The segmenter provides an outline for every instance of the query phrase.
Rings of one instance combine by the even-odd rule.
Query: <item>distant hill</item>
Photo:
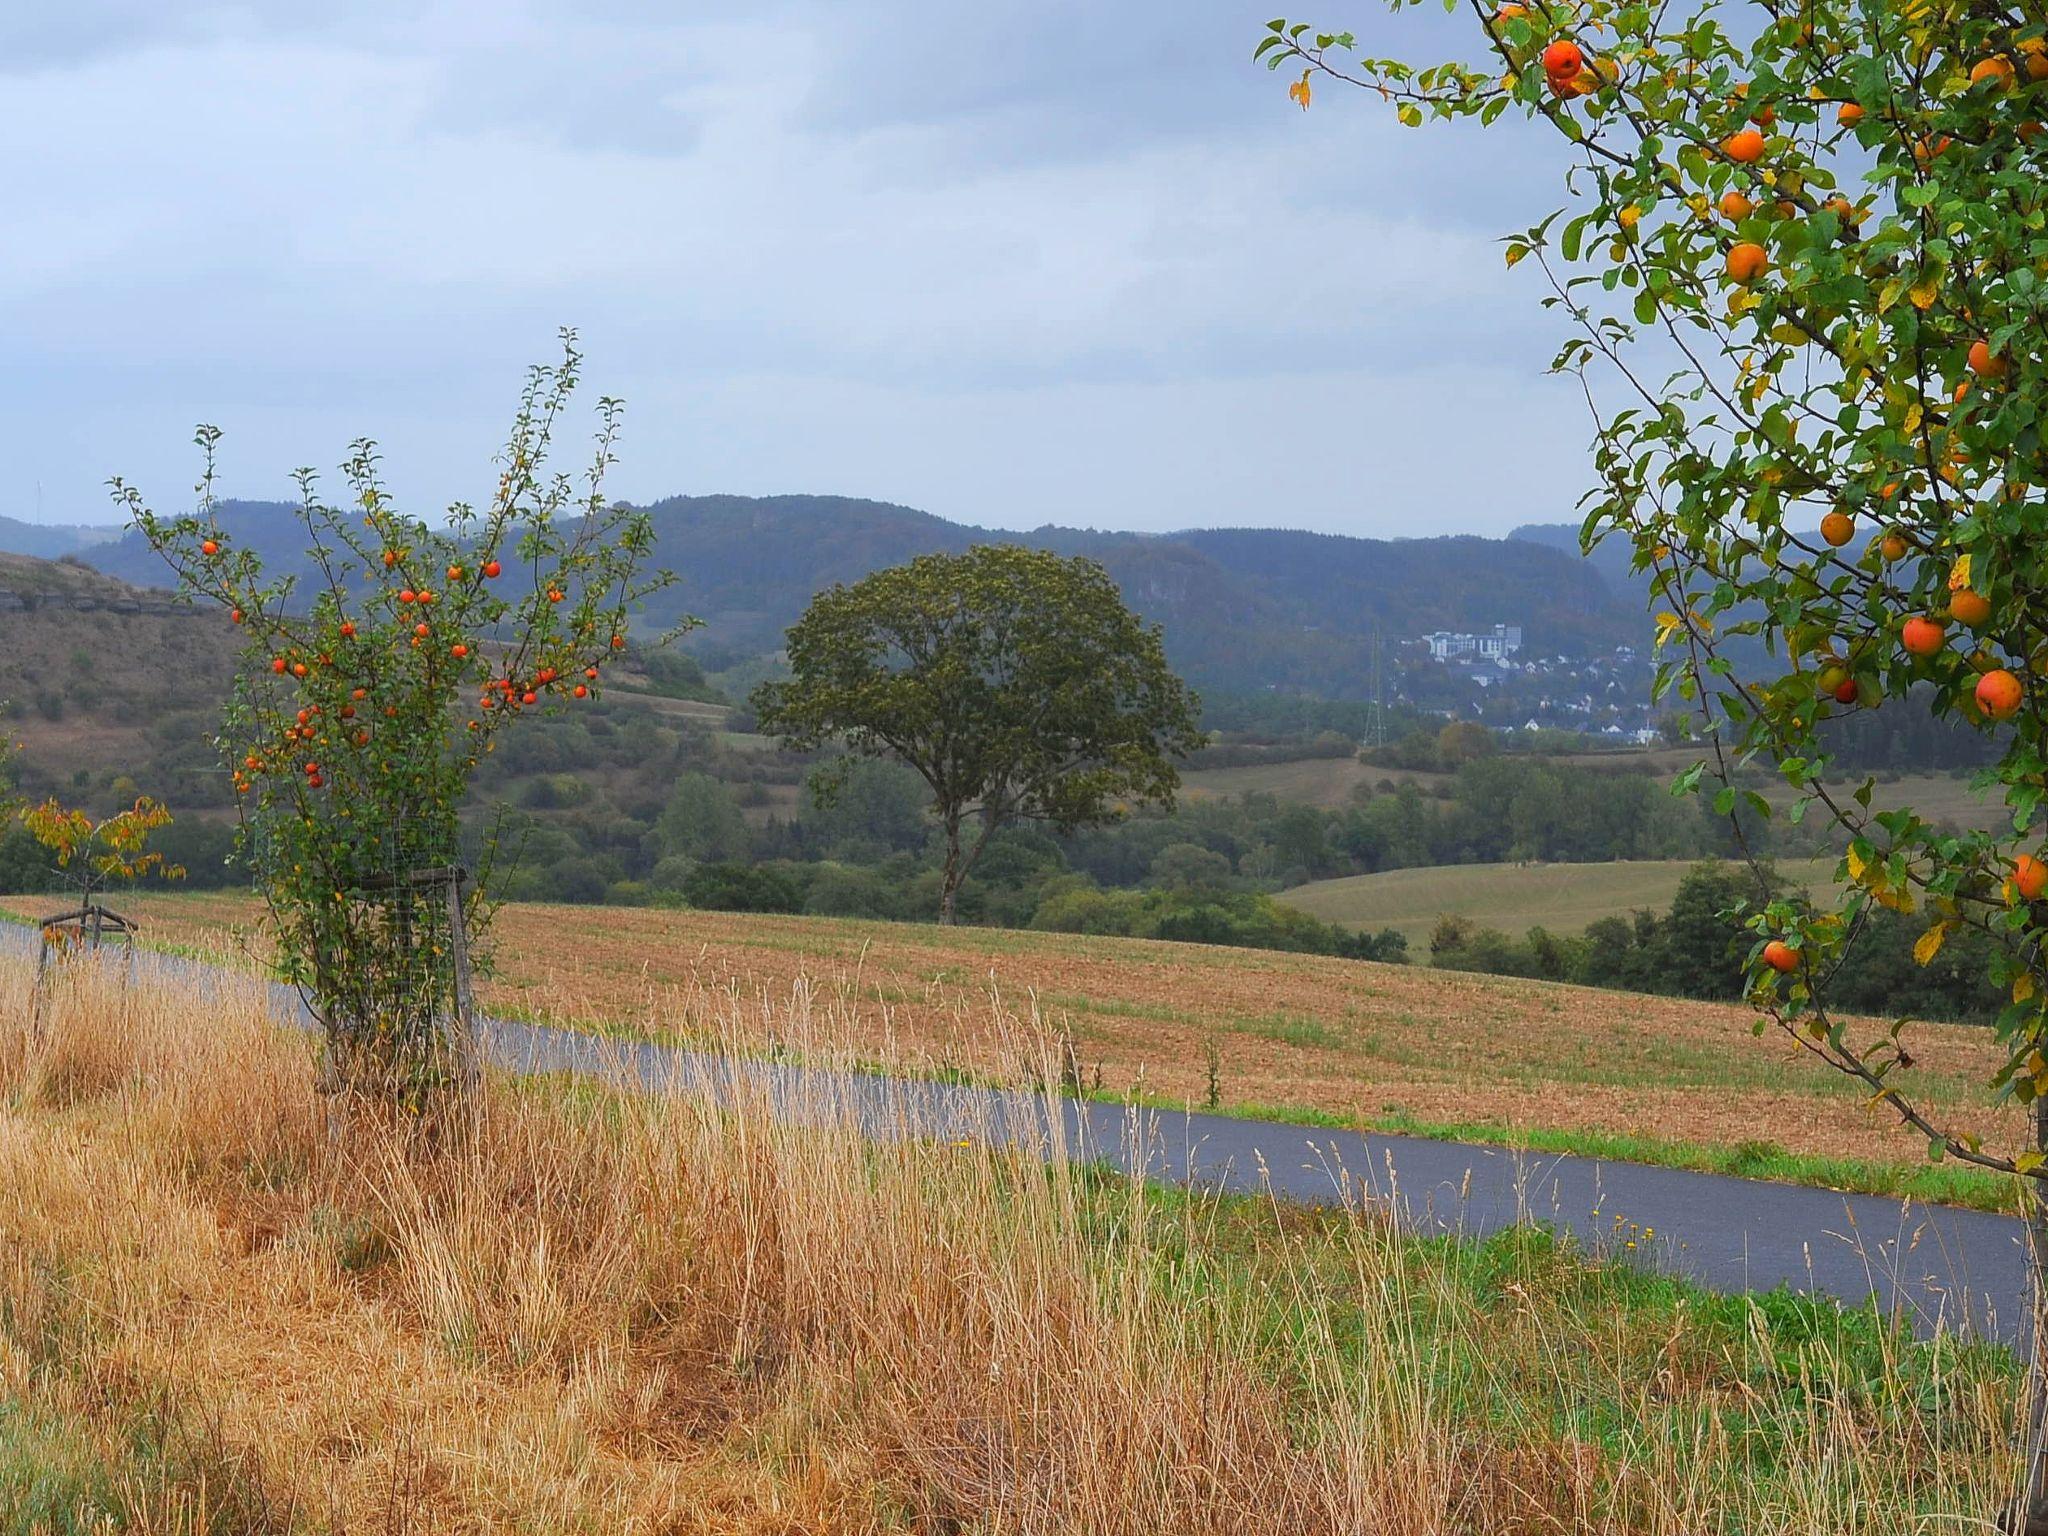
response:
[[[1598,573],[1610,591],[1618,597],[1631,591],[1646,588],[1645,579],[1631,571],[1633,548],[1627,538],[1617,534],[1602,540],[1589,556],[1581,554],[1580,525],[1576,523],[1523,524],[1510,531],[1508,539],[1535,543],[1564,551],[1585,561]]]
[[[51,559],[113,541],[121,537],[123,530],[115,526],[57,525],[30,522],[0,515],[0,551]]]
[[[10,737],[22,742],[24,785],[37,793],[66,790],[114,768],[138,772],[148,764],[151,789],[181,799],[218,798],[218,759],[212,741],[239,647],[236,632],[218,613],[199,611],[162,590],[141,590],[74,563],[0,553],[0,712]]]
[[[20,787],[35,796],[55,793],[108,808],[142,790],[167,798],[184,814],[225,816],[233,798],[214,743],[246,638],[217,608],[191,605],[165,588],[140,588],[75,563],[0,553],[0,731],[20,745]],[[683,659],[664,656],[660,664],[630,652],[610,666],[605,700],[579,713],[586,721],[599,714],[649,721],[669,731],[719,728],[727,711],[696,700],[706,692]],[[517,798],[528,778],[544,770],[571,767],[589,776],[621,770],[598,762],[587,742],[579,754],[506,753],[493,760],[493,791]],[[645,756],[644,770],[656,777],[674,772],[658,738],[612,736],[605,737]],[[134,780],[123,790],[113,785],[120,774]]]
[[[1363,697],[1370,686],[1374,635],[1390,645],[1438,629],[1520,624],[1532,652],[1563,655],[1601,652],[1642,637],[1640,609],[1616,597],[1598,566],[1551,539],[1455,537],[1379,540],[1278,529],[1210,529],[1151,535],[1046,526],[1023,533],[980,529],[906,507],[838,496],[670,497],[647,506],[656,531],[656,561],[680,577],[646,617],[661,626],[688,612],[706,621],[696,643],[740,653],[772,652],[816,591],[929,552],[958,552],[981,542],[1016,542],[1096,558],[1108,569],[1135,610],[1163,626],[1170,656],[1197,687],[1229,692],[1300,691],[1336,698]],[[288,504],[228,501],[217,514],[226,530],[283,568],[305,567]],[[132,534],[83,554],[95,567],[137,584],[165,584],[169,574],[140,538]]]
[[[230,500],[217,503],[216,519],[233,539],[257,550],[271,569],[304,572],[310,570],[292,503]],[[167,587],[175,584],[169,568],[139,533],[124,530],[113,540],[77,553],[95,569],[138,587]],[[5,543],[6,529],[0,527],[0,548],[12,548]]]

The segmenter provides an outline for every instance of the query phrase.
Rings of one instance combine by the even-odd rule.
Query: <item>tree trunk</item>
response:
[[[2003,1522],[2006,1529],[2020,1536],[2048,1536],[2048,1189],[2040,1179],[2028,1180],[2028,1234],[2032,1307],[2024,1481],[2021,1500]],[[2035,1146],[2048,1152],[2048,1098],[2037,1098],[2034,1103]]]
[[[963,877],[959,819],[952,816],[945,821],[946,851],[942,874],[940,921],[942,925],[951,926],[956,924],[956,905],[958,889]]]

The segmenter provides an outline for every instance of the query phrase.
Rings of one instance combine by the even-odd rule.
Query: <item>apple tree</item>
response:
[[[1760,1014],[1926,1140],[1931,1152],[2030,1180],[2038,1268],[2048,1217],[2040,1182],[2048,1173],[2048,879],[2039,828],[2048,781],[2048,440],[2048,137],[2048,36],[2040,10],[1987,0],[1835,0],[1646,6],[1615,0],[1472,0],[1467,57],[1424,67],[1369,55],[1356,37],[1279,19],[1256,44],[1305,108],[1318,81],[1361,86],[1412,128],[1432,119],[1535,127],[1555,135],[1562,208],[1504,242],[1506,261],[1540,271],[1544,301],[1569,329],[1553,366],[1581,377],[1597,423],[1584,539],[1625,538],[1660,600],[1658,693],[1686,701],[1706,751],[1680,787],[1712,795],[1718,809],[1829,820],[1846,851],[1839,899],[1760,898],[1748,908],[1750,994]],[[1922,964],[1964,928],[1992,938],[1994,980],[2010,999],[1996,1023],[2001,1062],[1987,1089],[2016,1108],[2002,1136],[1981,1135],[1914,1093],[1906,1020],[1863,1034],[1829,1008],[1829,980],[1877,909],[1916,914]],[[2004,803],[1992,826],[1957,833],[1876,795],[1873,783],[1839,769],[1831,722],[1872,710],[1931,710],[1985,732],[1994,764],[1981,779]]]
[[[540,713],[597,698],[609,663],[625,646],[629,613],[670,577],[646,571],[654,536],[644,513],[608,502],[602,490],[621,418],[617,401],[600,400],[594,452],[579,478],[547,468],[581,371],[574,333],[564,331],[562,361],[530,370],[488,501],[456,504],[434,522],[403,510],[381,478],[375,444],[358,440],[344,464],[345,503],[327,502],[312,471],[298,472],[297,536],[307,549],[311,576],[268,574],[262,554],[231,537],[215,514],[216,428],[198,429],[205,465],[196,513],[163,517],[118,478],[113,494],[194,599],[213,604],[247,639],[221,739],[240,809],[240,847],[267,905],[285,978],[297,985],[324,1031],[326,1086],[419,1105],[475,1067],[468,1025],[467,954],[484,939],[493,906],[496,839],[486,838],[480,868],[463,868],[460,811],[473,775],[501,732]]]

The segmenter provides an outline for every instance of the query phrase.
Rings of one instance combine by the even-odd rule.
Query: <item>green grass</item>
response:
[[[1394,783],[1413,782],[1427,795],[1452,782],[1451,774],[1395,768],[1364,763],[1354,757],[1300,759],[1212,768],[1197,767],[1183,774],[1183,787],[1196,798],[1259,793],[1336,810],[1349,804],[1358,785],[1377,787],[1384,780]],[[1660,747],[1545,755],[1543,761],[1604,772],[1648,774],[1668,782],[1698,757],[1694,750]]]
[[[1658,1242],[1624,1221],[1613,1238],[1588,1247],[1544,1224],[1516,1226],[1479,1239],[1460,1234],[1399,1237],[1398,1279],[1381,1276],[1361,1289],[1342,1211],[1310,1209],[1286,1218],[1292,1254],[1302,1268],[1290,1286],[1271,1285],[1272,1207],[1260,1198],[1151,1186],[1144,1196],[1169,1283],[1195,1304],[1225,1308],[1231,1296],[1256,1296],[1263,1328],[1281,1352],[1370,1349],[1375,1334],[1429,1339],[1427,1380],[1416,1384],[1453,1422],[1503,1430],[1534,1443],[1578,1442],[1620,1459],[1643,1449],[1642,1383],[1653,1378],[1718,1385],[1717,1427],[1740,1447],[1725,1460],[1764,1486],[1800,1474],[1798,1442],[1807,1413],[1870,1415],[1898,1426],[1973,1385],[2004,1396],[2018,1392],[2023,1370],[2012,1352],[1997,1344],[1914,1340],[1907,1325],[1869,1301],[1856,1306],[1791,1291],[1715,1293],[1657,1267]],[[1104,1250],[1118,1242],[1130,1206],[1119,1174],[1101,1168],[1090,1173],[1084,1212]],[[1324,1297],[1346,1298],[1312,1337],[1300,1313],[1304,1278]],[[1532,1344],[1513,1321],[1519,1313],[1554,1347]],[[1903,1485],[1885,1495],[1903,1517],[1914,1497]],[[1582,1340],[1609,1340],[1614,1354],[1597,1360]],[[1675,1418],[1661,1425],[1664,1433],[1685,1433]]]
[[[1411,1117],[1393,1106],[1358,1118],[1286,1104],[1228,1103],[1216,1108],[1153,1094],[1134,1099],[1143,1107],[1166,1113],[1207,1113],[1227,1118],[1396,1135],[1662,1167],[1941,1204],[2007,1215],[2016,1213],[2020,1199],[2012,1179],[1953,1163],[1913,1166],[1866,1160],[1793,1154],[1771,1142],[1755,1141],[1728,1148],[1637,1135],[1475,1122],[1438,1122]],[[1134,1102],[1132,1095],[1103,1092],[1087,1095],[1099,1102]]]
[[[226,1445],[206,1419],[154,1392],[113,1412],[113,1434],[107,1433],[109,1415],[96,1411],[92,1427],[44,1403],[0,1395],[0,1533],[24,1536],[94,1536],[130,1528],[168,1510],[177,1510],[199,1528],[218,1533],[263,1533],[293,1529],[293,1509],[271,1497],[252,1472],[253,1458]]]
[[[15,1532],[46,1531],[56,1536],[106,1529],[118,1519],[117,1471],[75,1424],[18,1400],[0,1399],[0,1530]]]
[[[1276,899],[1324,920],[1359,930],[1395,929],[1408,937],[1411,959],[1427,961],[1429,936],[1439,914],[1452,913],[1517,936],[1536,925],[1561,934],[1577,933],[1604,916],[1626,916],[1639,908],[1664,913],[1693,860],[1661,860],[1574,864],[1428,866],[1313,882],[1281,892]],[[1837,860],[1830,858],[1783,861],[1778,868],[1791,881],[1817,889],[1831,885]]]
[[[2016,1213],[2020,1196],[2012,1179],[1951,1162],[1912,1167],[1862,1160],[1793,1154],[1771,1142],[1759,1140],[1725,1148],[1621,1134],[1499,1127],[1480,1123],[1449,1123],[1417,1120],[1395,1112],[1375,1117],[1376,1129],[1435,1140],[1500,1144],[1529,1150],[1659,1165],[1746,1178],[1821,1187],[1842,1192],[1915,1199],[2005,1214]]]

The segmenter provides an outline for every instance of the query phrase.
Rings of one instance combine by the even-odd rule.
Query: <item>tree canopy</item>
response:
[[[1750,762],[1773,767],[1793,792],[1791,815],[1832,818],[1848,836],[1842,897],[1818,904],[1760,888],[1749,909],[1748,994],[1765,1016],[1928,1138],[1932,1152],[2036,1177],[2048,1172],[2048,879],[2037,828],[2048,785],[2048,712],[2039,677],[2048,660],[2048,450],[2040,425],[2048,393],[2048,138],[2048,36],[2038,9],[1982,0],[1804,0],[1798,4],[1640,6],[1615,0],[1475,0],[1473,42],[1484,61],[1415,66],[1362,55],[1354,36],[1276,20],[1256,49],[1276,67],[1301,68],[1292,97],[1307,108],[1317,76],[1363,85],[1412,127],[1430,118],[1546,124],[1562,137],[1561,182],[1571,205],[1506,240],[1507,264],[1534,263],[1550,306],[1571,329],[1554,366],[1581,378],[1599,430],[1584,538],[1624,537],[1661,598],[1659,687],[1693,704],[1708,754],[1681,783],[1710,790],[1717,809],[1770,816],[1770,803],[1732,780]],[[2009,1000],[1996,1022],[2005,1058],[1991,1085],[2006,1100],[2042,1107],[2008,1146],[1988,1146],[1915,1096],[1903,1021],[1863,1039],[1836,1013],[1833,986],[1866,928],[1909,914],[1920,929],[1915,958],[1926,967],[1958,931],[1984,936],[1989,978]],[[1878,797],[1836,761],[1830,723],[1873,710],[1932,710],[1992,737],[1987,783],[2002,790],[2009,817],[1997,828],[1955,833]]]
[[[915,770],[929,788],[946,847],[940,918],[953,921],[957,889],[999,826],[1022,818],[1067,830],[1103,823],[1134,803],[1170,804],[1179,781],[1174,759],[1199,747],[1198,701],[1166,664],[1158,630],[1134,617],[1099,564],[1015,546],[987,544],[958,555],[927,555],[820,594],[787,636],[791,679],[764,685],[753,696],[763,729],[804,750],[838,740],[854,757],[894,756]],[[828,772],[817,785],[829,799],[834,781]],[[977,820],[979,833],[965,842],[962,829]]]

